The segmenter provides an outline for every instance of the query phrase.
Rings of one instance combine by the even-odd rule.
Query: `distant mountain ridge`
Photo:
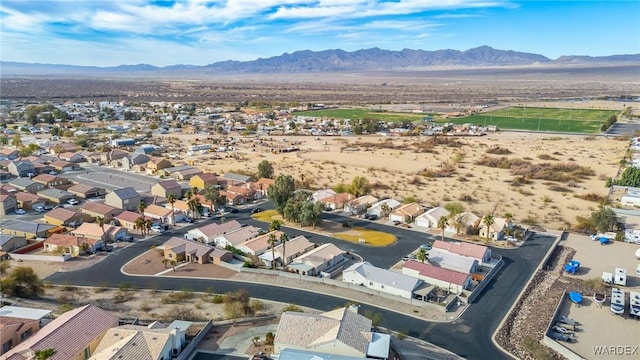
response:
[[[351,72],[425,70],[444,67],[483,68],[481,67],[520,66],[543,64],[571,65],[603,63],[640,63],[640,54],[606,56],[602,57],[578,56],[562,56],[554,61],[540,54],[495,49],[488,46],[481,46],[464,51],[447,49],[432,51],[404,49],[400,51],[384,50],[379,48],[364,49],[350,52],[339,49],[319,51],[303,50],[267,58],[260,58],[250,61],[222,61],[203,66],[191,65],[174,65],[163,67],[157,67],[149,64],[123,65],[112,67],[80,66],[47,64],[30,64],[15,62],[0,61],[0,74],[5,75],[74,74],[89,74],[93,73],[112,74],[140,74],[151,73],[156,75],[190,73],[200,71],[204,73],[286,73],[313,72]]]

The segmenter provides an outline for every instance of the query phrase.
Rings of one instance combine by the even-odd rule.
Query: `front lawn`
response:
[[[253,218],[259,221],[264,221],[262,222],[271,223],[275,218],[280,216],[277,211],[278,210],[272,209],[268,210],[262,211],[252,215]]]
[[[364,229],[364,228],[355,227],[355,228],[343,232],[337,233],[333,236],[336,238],[356,243],[360,243],[360,239],[364,239],[365,244],[373,246],[385,246],[393,244],[397,239],[394,235],[388,233],[377,231]]]

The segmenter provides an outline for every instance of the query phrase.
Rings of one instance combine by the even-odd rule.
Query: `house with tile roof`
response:
[[[317,190],[312,193],[312,199],[315,201],[320,201],[331,196],[333,196],[337,194],[334,190],[330,189],[319,189],[321,190]]]
[[[438,287],[452,293],[459,294],[464,290],[470,289],[472,285],[472,279],[470,275],[447,269],[442,268],[426,263],[411,260],[403,263],[402,273],[406,275],[418,278],[425,281],[427,283]]]
[[[45,174],[41,174],[32,178],[33,181],[43,184],[47,188],[61,188],[71,184],[67,178],[60,177],[55,175]]]
[[[2,147],[1,149],[0,147],[0,160],[13,160],[19,157],[20,153],[17,149],[14,149],[6,147]]]
[[[343,209],[347,203],[355,199],[355,196],[349,193],[344,192],[334,195],[326,197],[320,200],[319,201],[325,204],[329,208],[333,210],[339,209]]]
[[[86,305],[66,312],[46,325],[30,337],[7,352],[0,356],[0,360],[28,360],[33,358],[36,351],[43,350],[50,348],[56,349],[56,353],[48,360],[64,360],[89,358],[96,348],[108,329],[118,325],[119,319],[116,315],[101,309],[93,305]]]
[[[368,207],[377,202],[378,202],[378,198],[371,195],[365,195],[360,197],[359,197],[348,202],[344,205],[345,212],[349,212],[353,214],[358,214],[362,213],[366,211]]]
[[[149,205],[144,209],[143,215],[149,218],[160,221],[160,222],[169,224],[173,223],[173,218],[172,213],[172,209],[161,206],[155,205]]]
[[[74,163],[79,163],[84,162],[87,160],[84,155],[79,152],[64,152],[59,154],[58,153],[58,158],[62,159],[62,160]]]
[[[0,354],[4,354],[12,348],[31,336],[41,328],[43,318],[49,315],[51,311],[38,309],[14,306],[3,306],[0,310],[0,343],[2,346]]]
[[[79,198],[85,199],[102,196],[106,195],[106,190],[104,189],[83,184],[75,184],[68,188],[67,187],[67,191],[73,194]]]
[[[314,276],[329,276],[331,272],[338,268],[346,261],[345,255],[343,251],[333,244],[328,243],[319,246],[308,252],[301,255],[296,258],[287,266],[287,270],[303,275]]]
[[[132,211],[136,211],[137,207],[141,200],[141,197],[136,190],[132,187],[127,187],[125,188],[117,189],[109,193],[105,197],[105,204],[111,206],[115,208]]]
[[[232,220],[221,224],[217,223],[212,223],[205,226],[190,230],[185,234],[185,237],[194,240],[208,244],[212,244],[215,243],[215,238],[218,236],[241,228],[242,224],[235,220]]]
[[[260,232],[260,229],[252,226],[245,226],[238,229],[224,233],[214,238],[214,243],[216,247],[223,248],[230,246],[236,247],[245,242],[249,240],[258,236]]]
[[[424,208],[420,205],[414,202],[415,203],[411,203],[402,205],[391,212],[389,218],[392,221],[397,221],[405,223],[410,223],[414,221],[416,217],[420,215],[424,212]]]
[[[86,214],[79,212],[74,211],[66,208],[57,208],[46,212],[43,216],[44,221],[48,224],[59,226],[66,226],[75,227],[86,221],[93,221],[92,217]]]
[[[480,221],[479,236],[484,238],[488,238],[495,241],[497,240],[501,240],[504,238],[506,229],[511,225],[506,218],[499,217],[493,217],[493,222],[489,228],[484,222],[484,218]]]
[[[79,211],[90,216],[94,218],[99,216],[103,218],[105,222],[109,222],[117,215],[123,212],[123,210],[115,208],[111,206],[95,202],[85,202],[79,209]]]
[[[305,236],[301,235],[289,240],[284,244],[282,243],[275,246],[273,255],[271,251],[267,251],[258,257],[264,263],[266,267],[272,267],[273,256],[275,256],[276,263],[280,266],[285,266],[292,262],[296,258],[309,251],[315,248],[316,244],[312,243]],[[286,262],[283,260],[286,255]]]
[[[261,178],[254,182],[249,182],[248,185],[254,192],[254,198],[256,199],[267,198],[267,192],[270,186],[271,186],[275,183],[275,179],[265,178]]]
[[[449,232],[453,232],[457,234],[470,234],[474,232],[474,230],[480,226],[481,218],[475,214],[471,212],[465,211],[465,212],[458,214],[453,217],[448,219],[447,224],[445,231]]]
[[[268,250],[273,246],[268,242],[272,234],[277,240],[276,244],[280,244],[280,238],[283,232],[279,230],[275,230],[268,233],[249,239],[244,242],[239,244],[235,247],[246,254],[252,256],[259,256]]]
[[[125,239],[128,235],[127,229],[122,227],[106,224],[102,227],[95,223],[83,223],[77,228],[72,230],[71,234],[79,237],[83,237],[91,239],[100,240],[107,242],[121,241]]]
[[[62,160],[57,160],[49,163],[49,167],[50,166],[58,172],[63,173],[61,172],[66,172],[80,169],[80,166],[76,163],[68,161]]]
[[[166,198],[170,195],[172,195],[177,199],[182,198],[182,186],[175,180],[164,180],[166,181],[161,181],[151,187],[151,194],[154,195]]]
[[[45,188],[44,184],[39,183],[27,178],[16,178],[9,181],[9,184],[17,188],[18,189],[32,193],[36,193],[36,192]]]
[[[211,263],[218,264],[222,261],[227,262],[233,258],[233,254],[231,252],[191,240],[177,237],[173,237],[157,248],[163,251],[164,258],[168,260],[173,260],[177,262],[185,261],[188,262],[195,262],[200,264]]]
[[[379,334],[372,331],[372,324],[371,320],[357,313],[354,309],[340,308],[320,314],[312,314],[296,312],[286,312],[282,314],[275,336],[273,349],[275,354],[281,354],[285,349],[304,350],[309,350],[323,353],[358,357],[363,358],[374,357],[383,359],[388,357],[390,342],[390,336],[386,334]]]
[[[123,211],[114,217],[117,222],[120,226],[129,230],[130,231],[136,230],[135,227],[136,227],[135,222],[139,218],[144,216],[139,213],[131,211]],[[146,216],[145,219],[149,219]],[[153,220],[152,218],[148,220]]]
[[[89,253],[94,253],[98,250],[104,248],[104,241],[101,239],[90,238],[64,234],[53,234],[44,241],[44,252],[57,252],[70,255],[72,257],[76,257],[86,252]],[[86,245],[86,251],[84,248]]]
[[[26,239],[41,238],[45,238],[49,236],[49,231],[55,228],[55,226],[48,224],[32,222],[33,221],[26,221],[11,219],[7,219],[0,221],[0,233],[25,237]]]
[[[14,193],[17,203],[18,207],[27,210],[32,210],[38,207],[43,207],[47,205],[46,199],[41,198],[38,196],[28,192],[20,191]]]
[[[420,215],[415,218],[414,223],[417,226],[427,228],[438,228],[438,222],[440,218],[449,216],[450,212],[443,207],[435,207],[428,210],[424,213]]]
[[[120,360],[124,359],[147,360],[169,360],[180,354],[186,343],[185,329],[178,327],[164,326],[155,322],[147,326],[135,325],[123,325],[109,329],[103,337],[90,360]]]
[[[199,189],[204,189],[209,186],[213,186],[214,187],[218,185],[218,175],[214,173],[204,173],[200,174],[193,175],[189,180],[189,186],[193,188],[193,187],[197,187]]]
[[[482,264],[491,260],[492,255],[491,248],[482,245],[465,242],[452,242],[439,240],[435,240],[432,244],[432,249],[439,249],[451,253],[472,258],[478,260],[479,263]]]
[[[410,299],[414,298],[414,293],[423,282],[420,279],[389,270],[376,267],[365,261],[353,264],[342,272],[342,281],[352,284],[363,286],[370,289],[405,298]]]

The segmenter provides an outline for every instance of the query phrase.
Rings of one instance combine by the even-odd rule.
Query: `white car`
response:
[[[44,212],[45,210],[46,209],[42,206],[36,206],[34,209],[34,211],[39,212]]]
[[[66,202],[71,205],[76,205],[80,203],[75,199],[70,199]]]
[[[164,233],[165,230],[161,227],[157,226],[154,226],[150,228],[151,231],[157,233],[161,234]]]
[[[16,209],[14,213],[19,215],[23,215],[27,213],[26,212],[24,209]]]

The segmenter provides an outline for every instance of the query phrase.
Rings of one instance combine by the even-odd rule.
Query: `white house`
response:
[[[377,202],[378,202],[378,198],[371,195],[364,195],[348,202],[344,208],[345,212],[349,212],[353,214],[359,214],[365,212],[368,207]]]
[[[315,202],[320,201],[328,197],[333,196],[337,194],[334,190],[330,189],[322,189],[316,191],[312,193],[312,198]]]
[[[413,277],[389,270],[376,267],[367,262],[361,262],[352,265],[343,271],[343,282],[364,286],[364,287],[397,296],[410,299],[413,298],[413,291],[420,286],[423,281],[415,277]]]
[[[214,238],[214,242],[216,247],[224,248],[227,246],[231,246],[236,247],[244,242],[248,240],[256,237],[259,235],[260,229],[252,226],[246,226],[222,234]]]
[[[497,217],[493,218],[493,219],[493,223],[489,228],[484,222],[484,217],[480,223],[479,236],[485,238],[489,238],[493,240],[499,240],[504,239],[505,231],[510,225],[506,218]]]
[[[467,274],[470,274],[476,272],[479,265],[478,260],[473,258],[460,255],[437,249],[432,248],[429,252],[429,263],[436,266],[447,269]]]
[[[316,276],[321,276],[325,277],[330,275],[329,273],[343,263],[346,259],[343,251],[333,244],[328,243],[319,246],[316,248],[294,259],[286,268],[292,271],[303,275]]]
[[[416,217],[414,222],[416,226],[420,227],[429,228],[437,228],[439,219],[443,217],[449,216],[450,212],[443,207],[436,207],[426,211],[426,212]]]
[[[620,202],[622,206],[640,207],[640,197],[639,195],[631,194],[628,194],[621,196]]]
[[[483,263],[490,262],[492,256],[492,252],[490,248],[486,246],[471,243],[467,242],[451,242],[439,240],[435,240],[432,244],[433,249],[439,249],[447,252],[469,257],[478,260],[478,263],[482,265]]]
[[[242,226],[237,220],[232,220],[225,223],[220,224],[216,223],[209,224],[205,226],[198,228],[190,230],[183,237],[190,239],[199,241],[204,243],[209,244],[213,243],[215,238],[222,234],[236,230],[241,228]]]
[[[367,210],[367,214],[371,214],[375,215],[379,218],[382,218],[384,214],[383,213],[383,204],[385,204],[389,207],[389,211],[392,211],[396,209],[402,205],[402,203],[396,200],[392,199],[385,199],[373,204],[372,203],[371,207]]]

